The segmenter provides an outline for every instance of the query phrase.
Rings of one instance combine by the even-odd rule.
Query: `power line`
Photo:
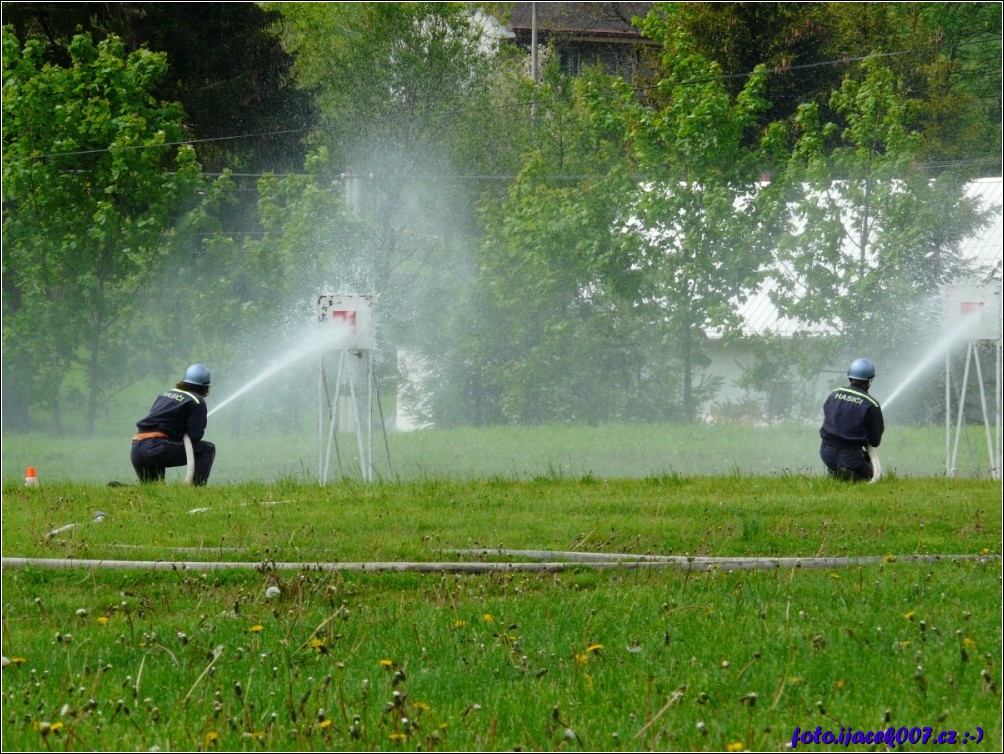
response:
[[[121,151],[170,147],[257,138],[267,138],[326,130],[322,128],[306,128],[301,128],[225,136],[183,140],[144,145],[134,145],[13,157],[16,161],[60,158]],[[872,59],[894,57],[929,52],[940,48],[932,47],[883,53],[871,53],[859,56],[846,56],[838,59],[783,67],[775,67],[768,70],[769,74],[785,74],[801,70],[830,66],[840,66]],[[739,73],[695,78],[677,83],[675,86],[685,86],[750,77],[754,72]],[[513,109],[521,109],[536,104],[535,100],[483,107],[482,111]],[[633,87],[637,92],[661,89],[664,85],[659,83]],[[458,108],[441,114],[445,116],[467,112],[471,108]],[[603,94],[616,94],[615,90],[610,89],[599,92]]]

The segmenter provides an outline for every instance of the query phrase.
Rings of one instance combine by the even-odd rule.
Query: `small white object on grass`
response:
[[[281,595],[281,589],[276,586],[269,586],[265,591],[265,595],[266,599],[273,599]]]

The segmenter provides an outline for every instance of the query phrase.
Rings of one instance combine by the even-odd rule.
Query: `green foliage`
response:
[[[776,301],[782,313],[844,335],[855,350],[866,344],[887,354],[908,353],[920,338],[930,337],[926,315],[942,285],[972,273],[958,251],[962,241],[986,225],[995,209],[982,210],[965,193],[964,179],[947,171],[935,179],[917,165],[921,136],[908,128],[907,104],[890,69],[870,61],[862,67],[868,73],[862,81],[848,77],[830,101],[833,108],[841,117],[843,125],[822,122],[817,107],[807,104],[798,113],[799,138],[783,178],[790,193],[792,229],[779,239],[779,259],[792,274],[782,279]]]
[[[45,61],[65,66],[66,50],[74,35],[84,30],[96,40],[115,35],[130,53],[144,48],[165,54],[170,73],[155,81],[154,96],[159,100],[181,103],[199,162],[208,171],[219,172],[228,168],[246,172],[262,170],[283,171],[300,168],[305,154],[305,142],[316,117],[311,91],[298,87],[292,71],[293,58],[279,43],[277,25],[281,15],[252,2],[179,4],[138,2],[94,3],[34,3],[10,2],[4,4],[4,23],[10,23],[22,44],[30,38],[43,45]]]
[[[508,421],[607,421],[611,419],[694,419],[704,395],[699,375],[705,360],[701,345],[709,329],[732,330],[739,325],[733,306],[755,288],[770,257],[769,235],[777,208],[772,191],[753,192],[759,169],[758,152],[743,145],[748,131],[763,108],[763,72],[755,74],[734,101],[701,57],[692,53],[669,25],[653,16],[643,26],[647,36],[664,43],[665,74],[656,91],[642,104],[623,81],[595,74],[568,81],[550,70],[538,92],[539,148],[528,156],[507,200],[485,211],[486,242],[479,257],[483,296],[498,324],[502,346],[482,355],[489,359],[488,379],[500,389],[500,415]]]
[[[3,259],[5,278],[4,321],[5,376],[28,377],[20,401],[29,402],[42,395],[58,418],[61,387],[69,369],[80,369],[86,377],[87,426],[92,429],[98,408],[109,393],[127,383],[128,364],[144,353],[131,336],[140,294],[150,282],[164,256],[173,219],[199,181],[193,149],[177,145],[183,134],[181,108],[156,101],[150,92],[167,71],[164,55],[142,50],[127,55],[121,41],[111,37],[95,45],[88,35],[77,35],[69,47],[70,63],[67,68],[43,62],[43,45],[32,39],[21,48],[8,30],[4,30],[4,124],[3,188],[5,205]]]

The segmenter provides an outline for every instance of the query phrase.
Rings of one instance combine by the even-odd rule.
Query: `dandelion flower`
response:
[[[745,750],[745,745],[741,742],[736,741],[728,744],[726,748],[726,752],[739,752]]]
[[[392,659],[382,659],[378,662],[381,666],[387,669],[394,667],[395,663]]]
[[[604,648],[604,645],[597,643],[593,643],[588,646],[587,651],[594,653],[597,653]]]
[[[964,637],[962,641],[963,646],[969,649],[975,649],[976,645],[975,641],[969,637]]]
[[[106,616],[100,616],[96,618],[96,623],[99,625],[105,625],[109,622],[109,618]]]
[[[466,621],[457,619],[454,623],[453,626],[458,629],[463,627],[466,626]]]
[[[256,624],[251,626],[248,630],[249,632],[256,633],[263,631],[263,625],[259,624]]]
[[[904,614],[904,618],[909,621],[913,621],[916,614],[916,612],[911,610]]]
[[[575,654],[575,660],[576,664],[583,665],[587,664],[589,661],[589,656],[586,654]]]
[[[494,621],[493,615],[489,614],[484,614],[482,619],[486,622],[490,623]]]
[[[319,721],[317,725],[318,729],[325,729],[332,726],[333,722],[330,718],[326,718],[326,719]]]
[[[205,734],[204,741],[206,746],[214,746],[218,744],[219,738],[219,734],[214,731],[210,731]]]
[[[396,743],[399,743],[405,740],[406,737],[404,733],[398,732],[393,732],[389,734],[390,740]]]

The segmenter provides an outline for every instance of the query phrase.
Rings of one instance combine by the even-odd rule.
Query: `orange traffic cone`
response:
[[[38,482],[37,473],[35,467],[31,467],[29,466],[26,471],[25,486],[28,487],[38,487]]]

